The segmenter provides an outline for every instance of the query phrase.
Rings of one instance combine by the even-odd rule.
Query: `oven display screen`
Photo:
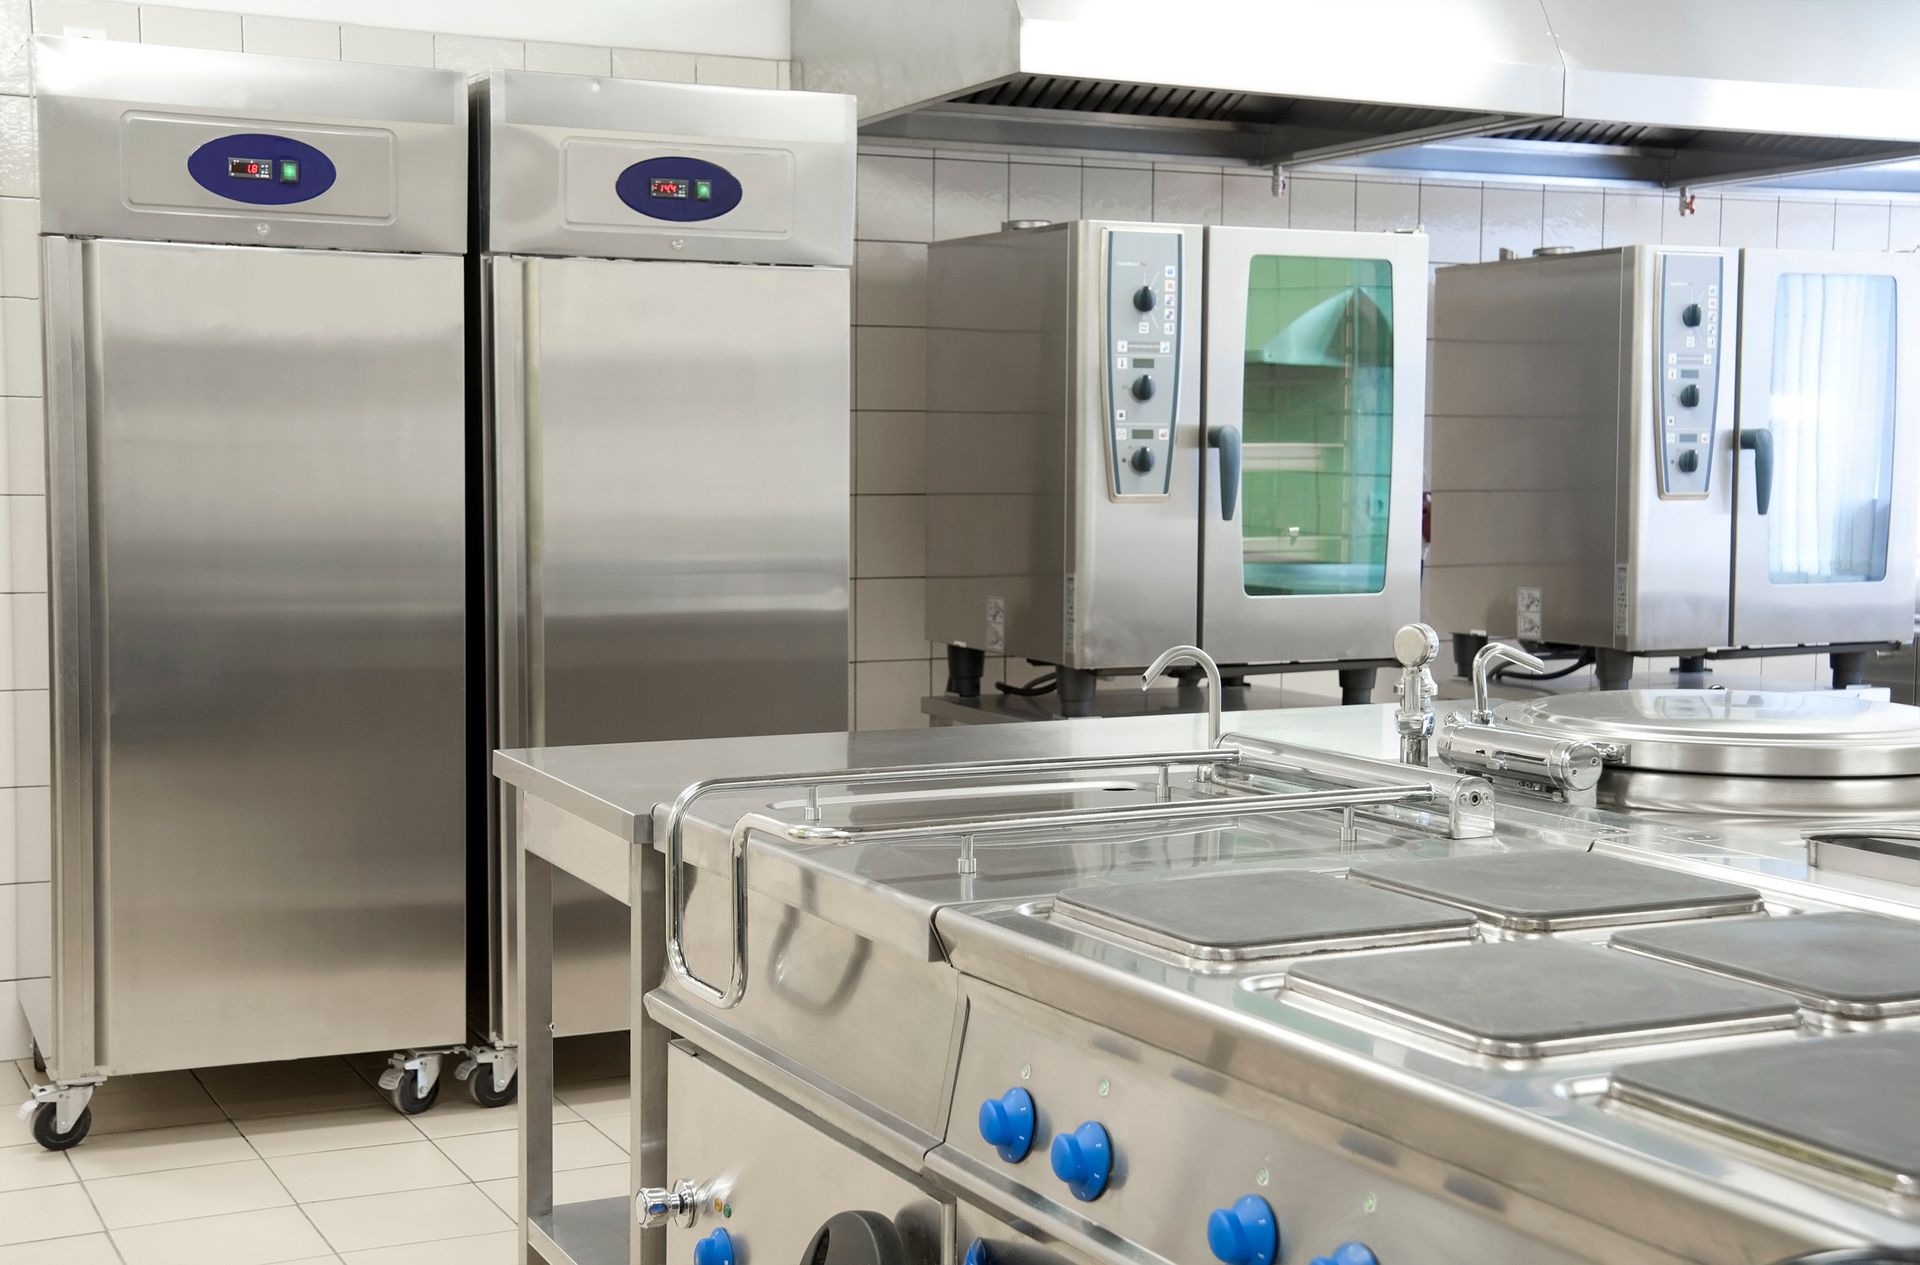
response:
[[[231,157],[227,160],[229,178],[250,180],[275,180],[283,184],[298,184],[300,177],[300,166],[297,159],[283,159],[239,158]]]
[[[706,201],[712,198],[712,181],[701,179],[691,180],[680,178],[665,178],[655,177],[650,180],[650,196],[655,198],[678,199],[682,200],[691,198],[697,201]]]

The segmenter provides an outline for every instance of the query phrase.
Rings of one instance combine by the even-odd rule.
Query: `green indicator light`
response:
[[[299,179],[299,165],[297,161],[291,160],[282,160],[279,165],[279,180],[283,183],[297,183]]]
[[[730,1203],[723,1205],[722,1213],[724,1218],[731,1218],[732,1210]]]
[[[1362,1207],[1363,1212],[1370,1215],[1376,1212],[1378,1207],[1377,1195],[1373,1192],[1367,1192],[1363,1198]]]
[[[706,180],[695,180],[694,185],[694,195],[697,200],[710,200],[712,189],[711,182]]]

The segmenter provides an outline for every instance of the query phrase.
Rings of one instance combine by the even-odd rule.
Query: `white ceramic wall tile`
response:
[[[1397,181],[1358,180],[1355,186],[1355,226],[1359,231],[1387,232],[1413,230],[1421,225],[1421,188],[1416,181]]]
[[[1195,171],[1156,167],[1153,180],[1153,218],[1160,222],[1208,225],[1222,223],[1223,200],[1222,174],[1219,170]]]
[[[0,496],[0,506],[5,510],[6,532],[0,539],[0,557],[8,564],[0,575],[0,593],[47,592],[47,563],[46,500],[44,496]]]
[[[862,240],[887,240],[924,243],[933,239],[934,161],[929,158],[861,154],[857,161],[857,204],[856,237]]]
[[[1289,220],[1289,201],[1285,181],[1277,193],[1270,173],[1263,173],[1251,175],[1229,171],[1223,175],[1223,195],[1222,222],[1231,225],[1258,227],[1287,227]]]
[[[611,50],[605,47],[530,41],[525,45],[525,69],[532,71],[578,74],[603,77],[611,75]]]
[[[1783,249],[1818,250],[1833,250],[1835,236],[1836,206],[1832,201],[1801,201],[1782,198],[1779,209],[1779,247]]]
[[[858,242],[856,248],[854,320],[857,325],[883,325],[924,327],[926,320],[927,249],[925,244],[900,242]]]
[[[334,60],[341,59],[341,29],[338,24],[301,19],[247,15],[243,17],[242,41],[245,52]]]
[[[933,238],[939,240],[998,232],[1008,218],[1010,166],[1005,160],[976,161],[938,157],[934,162]]]
[[[50,780],[49,735],[50,711],[47,691],[23,691],[0,692],[0,786],[22,787],[47,785]]]
[[[434,63],[436,67],[464,71],[471,77],[495,69],[525,69],[525,44],[520,41],[472,36],[436,34],[434,38]]]
[[[21,917],[22,892],[30,888],[37,889],[42,885],[0,885],[0,928],[19,928],[16,933],[0,937],[0,981],[14,981],[26,974],[19,967],[19,942],[32,937],[31,919],[23,921]]]
[[[38,198],[38,168],[34,105],[31,97],[0,96],[0,197]]]
[[[868,411],[854,414],[854,490],[856,494],[920,494],[926,491],[926,426],[924,414],[917,412],[882,412]]]
[[[0,298],[0,396],[38,396],[42,394],[43,368],[41,356],[42,338],[38,300],[26,298]]]
[[[782,90],[788,90],[794,88],[793,75],[793,63],[789,60],[783,60],[777,63],[777,87]]]
[[[696,82],[716,85],[772,89],[780,87],[778,62],[773,60],[727,56],[699,55],[696,60]]]
[[[1481,257],[1482,189],[1478,184],[1465,185],[1423,183],[1419,189],[1421,226],[1429,237],[1430,260],[1437,263],[1456,263],[1477,262]]]
[[[45,883],[51,880],[50,830],[50,787],[0,788],[0,882]]]
[[[855,330],[855,373],[854,408],[859,410],[896,411],[920,411],[926,406],[926,344],[924,331],[916,328],[886,327],[860,327]]]
[[[1153,174],[1151,168],[1088,164],[1082,170],[1082,216],[1091,219],[1148,220],[1152,217],[1153,193]]]
[[[925,576],[925,500],[917,496],[855,496],[854,501],[854,576],[861,578],[915,578]]]
[[[32,17],[30,0],[0,0],[0,93],[20,95],[31,91],[31,51]]]
[[[145,43],[224,51],[241,51],[243,44],[240,14],[150,5],[142,5],[140,11],[141,41]]]
[[[117,0],[33,0],[33,22],[36,33],[88,38],[100,38],[136,42],[141,38],[138,5]]]
[[[13,982],[0,982],[0,1059],[16,1059],[28,1057],[31,1047],[31,1038],[20,1005],[20,985]],[[20,1232],[17,1228],[8,1226],[4,1212],[0,1212],[0,1244],[26,1240],[9,1237]],[[78,1234],[98,1227],[97,1218],[91,1226],[81,1225],[49,1232],[49,1236]],[[58,1261],[62,1265],[69,1265],[64,1257],[49,1257],[49,1261]]]
[[[861,730],[919,728],[927,726],[927,719],[920,710],[920,701],[931,692],[928,661],[923,661],[858,663],[855,668],[855,726]]]
[[[1913,250],[1920,245],[1920,204],[1900,203],[1891,208],[1890,219],[1889,250]]]
[[[1354,229],[1356,225],[1356,182],[1352,179],[1302,177],[1288,181],[1288,193],[1291,226],[1300,228]]]
[[[0,690],[44,689],[48,687],[47,597],[45,593],[0,594]]]
[[[8,397],[0,400],[0,494],[38,495],[45,491],[45,456],[44,403],[39,397]]]
[[[1548,188],[1544,195],[1542,245],[1549,247],[1565,247],[1575,250],[1597,249],[1603,243],[1604,194],[1593,190]]]
[[[0,296],[38,298],[40,290],[40,278],[38,233],[39,217],[37,200],[22,198],[0,198]]]
[[[1661,239],[1662,194],[1609,189],[1604,195],[1602,244],[1608,247],[1639,244],[1658,243]]]
[[[1722,198],[1721,245],[1737,247],[1774,247],[1778,240],[1780,206],[1778,199],[1737,196],[1730,194]]]
[[[668,82],[696,82],[698,59],[692,54],[686,53],[630,49],[612,49],[612,74],[617,77]]]
[[[1010,163],[1008,217],[1012,220],[1034,219],[1060,222],[1080,218],[1082,170],[1077,162],[1070,165],[1020,162]]]
[[[341,27],[341,57],[346,61],[429,67],[434,66],[434,36],[428,32],[349,25]]]
[[[925,581],[916,578],[864,579],[855,582],[855,659],[860,662],[913,659],[925,661],[929,652],[924,621],[926,593]]]
[[[1691,212],[1686,209],[1687,204],[1675,190],[1659,195],[1661,219],[1661,241],[1666,244],[1694,246],[1718,246],[1721,234],[1722,198],[1716,195],[1698,194],[1693,197]]]
[[[1498,259],[1502,247],[1512,250],[1525,257],[1542,244],[1545,189],[1540,187],[1487,184],[1483,189],[1480,258],[1484,260]]]
[[[1889,249],[1890,242],[1891,206],[1885,203],[1855,203],[1841,202],[1836,207],[1834,246],[1835,250],[1852,250],[1882,252]]]

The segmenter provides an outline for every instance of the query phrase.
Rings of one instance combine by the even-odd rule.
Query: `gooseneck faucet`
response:
[[[1219,746],[1222,733],[1221,700],[1221,676],[1217,663],[1206,651],[1192,645],[1177,645],[1163,652],[1142,674],[1142,691],[1148,690],[1172,663],[1189,661],[1199,666],[1205,674],[1208,682],[1208,744],[1210,748]],[[1208,780],[1211,773],[1211,766],[1202,766],[1196,776],[1202,780]]]
[[[1398,629],[1394,639],[1395,656],[1402,665],[1400,678],[1395,688],[1399,701],[1395,723],[1400,737],[1400,762],[1422,767],[1428,765],[1431,739],[1435,728],[1435,701],[1437,687],[1429,666],[1439,653],[1439,639],[1434,629],[1424,623],[1410,623]]]
[[[1510,644],[1490,641],[1474,657],[1471,672],[1474,697],[1474,707],[1471,717],[1472,724],[1489,725],[1494,723],[1489,691],[1492,669],[1498,663],[1511,663],[1537,673],[1545,672],[1547,666],[1542,660]]]

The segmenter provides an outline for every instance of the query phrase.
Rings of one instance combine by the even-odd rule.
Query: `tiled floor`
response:
[[[32,1142],[23,1122],[0,1134],[0,1265],[266,1265],[323,1262],[363,1265],[504,1265],[515,1257],[511,1212],[516,1196],[516,1110],[478,1108],[451,1079],[431,1112],[411,1118],[395,1113],[374,1083],[386,1059],[377,1054],[113,1079],[95,1096],[93,1132],[77,1149],[53,1155]],[[555,1112],[556,1199],[569,1202],[626,1193],[628,1106],[623,1053],[604,1045],[562,1054]],[[0,1062],[0,1105],[25,1101],[32,1065]]]

